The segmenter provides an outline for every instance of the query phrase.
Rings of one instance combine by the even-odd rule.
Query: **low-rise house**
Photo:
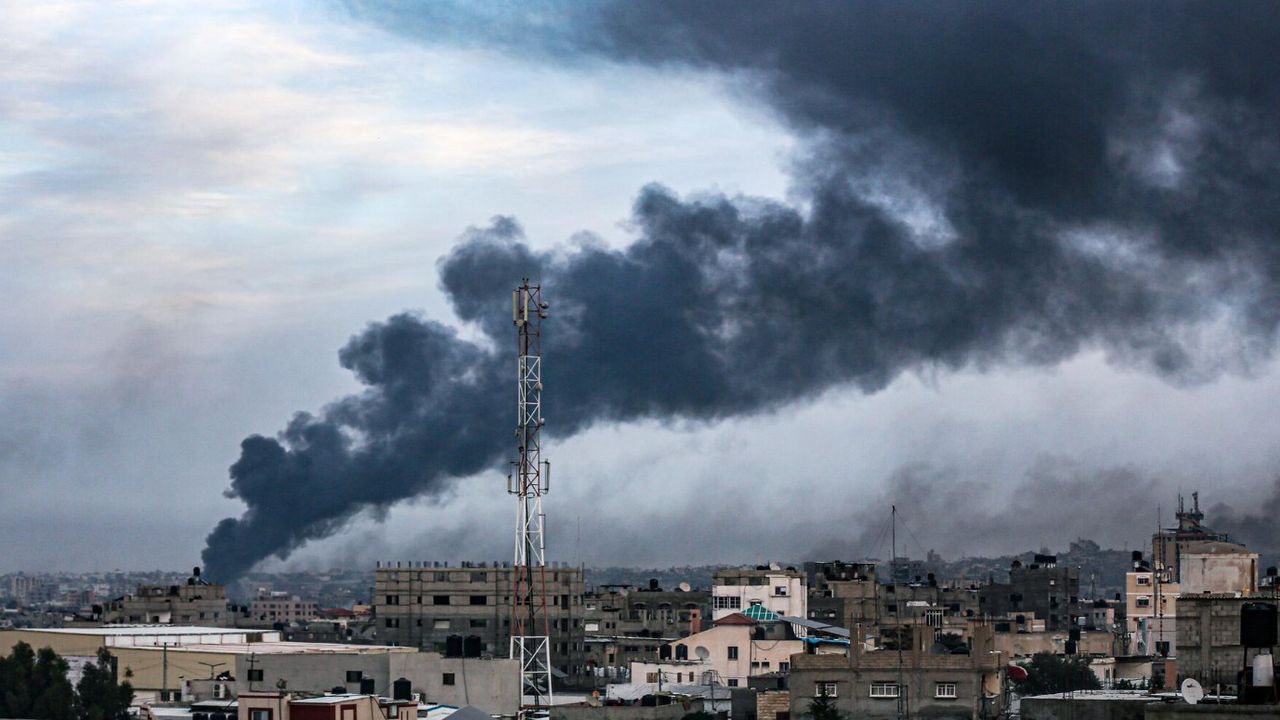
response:
[[[996,651],[991,625],[975,623],[970,632],[970,645],[963,651],[939,652],[932,629],[925,626],[913,626],[910,645],[899,650],[866,650],[861,643],[854,643],[848,656],[834,655],[798,655],[792,658],[790,684],[792,717],[802,717],[816,697],[823,694],[833,699],[838,709],[848,717],[867,719],[909,717],[955,718],[993,717],[1003,711],[1003,656]]]

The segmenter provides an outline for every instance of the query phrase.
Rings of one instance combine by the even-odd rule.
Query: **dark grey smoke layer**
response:
[[[355,336],[339,357],[369,388],[314,415],[298,415],[278,438],[247,438],[228,493],[249,506],[242,518],[223,520],[210,536],[204,558],[212,577],[229,580],[268,555],[286,556],[305,541],[330,534],[356,513],[424,494],[438,498],[453,479],[491,468],[504,459],[511,420],[509,288],[522,277],[541,279],[554,306],[547,347],[548,429],[565,436],[596,423],[644,418],[713,420],[792,403],[844,384],[875,392],[905,370],[1010,364],[1051,364],[1087,348],[1103,347],[1115,361],[1150,369],[1176,382],[1194,381],[1271,356],[1280,317],[1280,141],[1280,86],[1267,77],[1280,56],[1280,7],[1266,4],[704,3],[689,2],[545,5],[513,15],[434,5],[422,11],[359,4],[356,15],[432,42],[486,43],[551,62],[603,59],[723,74],[754,92],[806,141],[795,163],[793,202],[710,195],[683,199],[658,185],[643,189],[633,210],[636,242],[621,252],[600,247],[533,253],[511,219],[469,234],[441,265],[442,282],[460,318],[482,328],[493,347],[463,341],[447,328],[411,315],[396,316]]]

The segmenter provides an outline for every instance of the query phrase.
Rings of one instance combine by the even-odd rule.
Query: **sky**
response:
[[[538,273],[550,302],[546,411],[556,484],[548,498],[550,556],[591,565],[670,565],[886,555],[876,536],[893,503],[911,529],[907,553],[957,556],[1061,547],[1081,535],[1115,547],[1140,548],[1183,491],[1246,516],[1272,498],[1280,464],[1280,368],[1274,356],[1276,251],[1274,188],[1276,99],[1249,74],[1277,24],[1274,10],[1253,4],[1204,33],[1238,38],[1232,52],[1199,43],[1198,17],[1108,19],[1097,7],[1045,22],[991,3],[971,17],[922,3],[923,18],[897,17],[872,3],[830,7],[866,34],[826,36],[824,18],[716,18],[713,4],[447,5],[210,2],[194,6],[141,2],[0,3],[0,446],[0,571],[177,568],[198,564],[214,526],[236,517],[212,558],[225,571],[371,565],[376,560],[507,559],[513,526],[502,453],[515,415],[489,402],[514,396],[504,303],[523,269]],[[286,427],[347,437],[332,471],[299,477],[321,444]],[[402,386],[384,380],[393,340],[419,337]],[[253,475],[250,435],[294,469]],[[1141,30],[1132,52],[1108,54],[1105,24]],[[1026,45],[981,35],[989,14],[1007,21]],[[1025,58],[1027,70],[1001,70],[1003,57]],[[390,418],[402,391],[415,410]],[[486,387],[464,394],[472,367]]]

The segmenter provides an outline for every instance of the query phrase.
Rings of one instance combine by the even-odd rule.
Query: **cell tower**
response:
[[[519,455],[508,478],[508,492],[517,496],[517,517],[512,584],[511,658],[520,660],[521,683],[520,720],[547,716],[552,703],[550,644],[545,568],[545,515],[541,499],[549,490],[550,466],[540,455],[540,431],[544,422],[541,411],[541,321],[546,318],[548,304],[541,301],[541,287],[526,280],[512,292],[513,321],[517,329],[518,385],[516,435]]]

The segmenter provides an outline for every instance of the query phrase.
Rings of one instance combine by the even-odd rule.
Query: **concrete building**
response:
[[[849,627],[855,624],[872,622],[878,617],[881,585],[877,582],[875,562],[852,562],[832,561],[828,562],[806,562],[803,566],[806,577],[808,597],[808,618],[833,625]]]
[[[981,616],[996,617],[1015,616],[1022,613],[1031,613],[1044,620],[1046,629],[1053,631],[1063,630],[1074,624],[1080,613],[1079,569],[1073,567],[1059,566],[1055,555],[1036,554],[1032,563],[1024,566],[1022,562],[1015,560],[1010,569],[1008,583],[993,583],[983,586],[979,592],[979,607]]]
[[[796,637],[787,623],[773,620],[758,621],[739,613],[722,617],[713,627],[663,647],[660,660],[653,662],[632,662],[630,677],[634,683],[656,683],[718,685],[734,688],[747,686],[750,677],[790,671],[791,656],[804,652],[804,641]]]
[[[782,568],[776,565],[748,568],[720,570],[714,573],[711,597],[713,622],[743,611],[754,605],[759,605],[776,614],[797,617],[808,617],[806,581],[805,573],[794,568]]]
[[[417,720],[417,705],[411,702],[400,702],[363,694],[346,694],[317,697],[298,696],[284,692],[260,692],[239,696],[237,720]]]
[[[461,640],[469,636],[478,638],[484,656],[509,657],[510,647],[512,569],[496,563],[465,563],[450,568],[447,563],[407,562],[379,564],[375,571],[375,614],[379,642],[445,652],[451,635]],[[553,666],[572,683],[589,676],[584,638],[584,589],[582,569],[554,564],[546,569]]]
[[[1250,595],[1257,593],[1259,577],[1259,555],[1236,543],[1217,541],[1187,543],[1179,554],[1178,576],[1180,592],[1190,594],[1215,593],[1235,593]]]
[[[229,610],[225,586],[203,582],[197,573],[188,578],[186,584],[162,586],[146,585],[139,586],[134,594],[114,599],[103,605],[102,621],[107,624],[160,624],[234,627],[236,623],[235,613]]]
[[[1176,606],[1180,588],[1178,583],[1172,581],[1173,574],[1167,571],[1155,572],[1148,563],[1137,558],[1134,569],[1126,573],[1125,599],[1125,631],[1128,635],[1129,652],[1139,655],[1171,655],[1176,639]]]
[[[271,592],[261,589],[249,605],[248,622],[271,626],[278,624],[287,624],[315,618],[318,612],[317,603],[313,601],[307,601],[286,592]]]
[[[586,664],[595,686],[607,681],[627,679],[631,662],[640,661],[657,661],[660,647],[670,642],[701,631],[704,618],[709,617],[709,592],[690,590],[662,590],[655,581],[650,581],[648,587],[638,589],[627,585],[606,586],[585,595],[583,624]]]
[[[395,680],[409,680],[410,690],[433,703],[457,706],[472,705],[492,714],[510,714],[519,704],[519,661],[508,659],[445,657],[435,652],[423,652],[408,648],[385,648],[383,652],[358,651],[346,653],[339,649],[314,650],[314,646],[295,652],[273,652],[249,655],[240,653],[235,659],[236,688],[239,695],[284,687],[293,692],[324,693],[340,689],[344,692],[370,692],[386,697],[393,694]]]
[[[1280,655],[1280,646],[1263,649],[1246,649],[1241,642],[1242,609],[1246,603],[1262,602],[1275,607],[1280,601],[1274,598],[1240,597],[1235,595],[1207,594],[1195,595],[1183,594],[1178,601],[1176,654],[1178,681],[1193,677],[1206,688],[1222,687],[1229,693],[1236,693],[1240,674],[1255,654],[1269,651],[1273,656]]]
[[[1003,711],[1003,662],[994,645],[994,631],[989,625],[977,624],[970,632],[972,645],[966,654],[934,652],[933,636],[927,626],[913,626],[910,646],[899,651],[889,650],[867,651],[855,642],[848,656],[811,654],[799,655],[792,658],[790,684],[792,717],[800,717],[821,692],[834,699],[838,709],[848,717],[863,719],[888,719],[901,717],[962,718],[994,717]]]
[[[91,628],[0,631],[0,650],[6,655],[14,644],[24,641],[34,648],[49,647],[67,659],[92,658],[105,646],[116,658],[120,674],[130,670],[138,702],[174,698],[185,681],[230,673],[234,693],[241,694],[276,689],[281,681],[292,692],[326,692],[338,687],[353,693],[367,689],[389,696],[394,681],[402,677],[410,681],[412,689],[435,701],[455,705],[472,704],[494,713],[510,713],[518,703],[518,661],[447,658],[405,647],[283,642],[278,632],[178,626],[104,626]]]

